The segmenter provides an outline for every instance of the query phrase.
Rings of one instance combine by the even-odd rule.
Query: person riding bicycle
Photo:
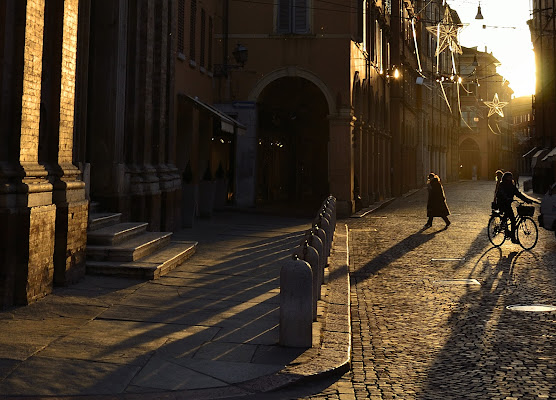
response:
[[[512,172],[505,172],[503,175],[502,180],[496,192],[496,202],[499,209],[503,214],[504,218],[509,218],[511,222],[511,239],[513,243],[518,243],[515,235],[516,221],[515,215],[512,207],[512,203],[515,195],[528,204],[535,202],[535,200],[520,192],[514,184]]]

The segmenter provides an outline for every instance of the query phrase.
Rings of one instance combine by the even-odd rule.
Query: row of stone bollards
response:
[[[312,323],[317,320],[317,303],[321,295],[321,286],[324,281],[324,273],[331,251],[336,223],[336,198],[330,195],[323,203],[312,223],[312,227],[307,231],[299,246],[294,251],[291,258],[282,266],[280,274],[280,326],[279,339],[280,345],[290,347],[312,347]]]

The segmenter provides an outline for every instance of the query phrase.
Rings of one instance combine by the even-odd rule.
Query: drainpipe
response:
[[[224,0],[223,21],[223,27],[224,35],[223,44],[223,48],[222,67],[228,65],[227,58],[228,53],[229,31],[229,0]]]

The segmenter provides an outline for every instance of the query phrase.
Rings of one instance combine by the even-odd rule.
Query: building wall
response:
[[[283,33],[279,31],[278,4],[271,2],[262,2],[255,4],[230,3],[228,31],[217,31],[217,40],[221,43],[240,43],[249,48],[249,60],[243,69],[233,70],[229,76],[221,79],[216,85],[215,101],[224,104],[252,105],[249,113],[243,112],[249,121],[256,121],[258,96],[266,85],[271,85],[274,79],[285,77],[304,77],[319,86],[328,104],[328,132],[323,132],[323,140],[328,140],[329,155],[327,169],[330,192],[338,198],[342,212],[349,214],[356,208],[354,192],[356,178],[359,194],[365,202],[389,195],[389,169],[386,165],[389,143],[388,125],[375,116],[383,117],[387,109],[387,83],[362,49],[363,38],[356,39],[359,19],[357,13],[343,13],[316,0],[309,4],[309,29],[303,32]],[[254,166],[250,170],[256,170],[254,151],[256,152],[257,122],[245,139],[246,143],[239,146],[244,150],[237,155],[237,163],[245,162]],[[355,115],[354,91],[356,75],[359,83],[360,90],[377,101],[366,101],[366,106],[373,110]],[[378,19],[378,7],[369,3],[367,24]],[[374,33],[368,30],[365,40],[370,48]],[[255,176],[242,179],[251,186],[256,185]],[[381,43],[383,54],[387,53],[384,39]],[[382,27],[386,29],[386,22],[382,16]],[[358,2],[352,2],[352,6],[357,10]],[[381,108],[381,113],[375,112],[374,108]],[[229,54],[226,60],[234,60]],[[372,157],[379,154],[382,158]]]
[[[556,135],[553,128],[556,116],[556,89],[554,82],[556,75],[556,42],[555,38],[556,24],[553,13],[556,4],[555,0],[532,0],[532,18],[529,22],[533,47],[535,53],[536,75],[536,88],[533,108],[535,133],[534,138],[534,144],[539,150],[544,149],[548,152],[556,145]],[[545,193],[551,183],[556,180],[556,166],[554,158],[545,162],[535,162],[533,170],[533,190],[538,193]]]
[[[91,164],[91,198],[99,203],[104,210],[122,212],[125,220],[147,221],[151,230],[173,230],[179,206],[179,199],[181,187],[178,170],[175,166],[174,105],[173,95],[175,46],[172,35],[176,10],[173,0],[159,1],[147,0],[135,2],[120,1],[96,1],[91,3],[89,56],[88,74],[80,78],[87,82],[88,100],[86,139],[80,138],[86,145],[83,162]]]
[[[29,303],[51,292],[54,284],[65,285],[77,280],[84,275],[84,250],[88,203],[84,196],[84,184],[80,179],[79,172],[72,162],[76,59],[76,46],[78,10],[78,0],[52,2],[30,1],[8,1],[0,3],[0,16],[3,28],[0,34],[1,62],[0,75],[0,121],[7,133],[1,137],[0,166],[0,225],[4,227],[2,236],[8,246],[0,251],[0,306]]]
[[[493,54],[480,51],[475,48],[464,48],[463,54],[459,59],[467,87],[471,93],[464,92],[465,95],[461,96],[461,108],[463,112],[468,112],[469,116],[463,115],[462,119],[466,120],[467,125],[460,121],[459,129],[460,133],[459,141],[460,145],[469,140],[476,142],[479,148],[480,156],[480,162],[477,168],[477,179],[493,179],[496,170],[501,169],[510,171],[514,169],[516,156],[514,148],[514,137],[512,123],[511,107],[508,106],[513,92],[501,75],[497,74],[496,69],[499,63]],[[491,108],[485,103],[494,102],[496,96],[498,96],[500,110],[503,116],[493,111],[492,115],[488,115]],[[468,178],[465,164],[463,178]],[[474,61],[478,65],[473,65]]]

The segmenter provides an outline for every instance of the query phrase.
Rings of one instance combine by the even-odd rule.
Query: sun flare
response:
[[[502,64],[497,70],[509,83],[514,92],[515,97],[530,95],[535,93],[535,61],[531,37],[527,21],[530,17],[529,1],[520,0],[491,0],[481,2],[482,14],[485,18],[480,20],[475,19],[478,10],[477,3],[464,0],[449,0],[448,4],[457,12],[465,27],[460,34],[460,43],[466,47],[477,47],[479,51],[486,51],[493,54]]]

